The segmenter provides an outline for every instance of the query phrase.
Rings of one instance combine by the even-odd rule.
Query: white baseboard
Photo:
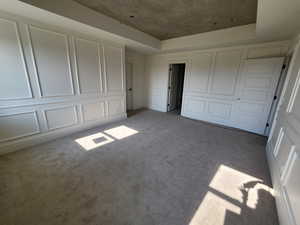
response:
[[[0,155],[1,155],[13,152],[37,145],[46,142],[65,136],[84,130],[90,129],[94,127],[100,126],[105,124],[114,122],[122,120],[127,118],[127,113],[122,113],[124,114],[120,114],[112,116],[107,117],[101,120],[99,120],[83,124],[77,124],[73,126],[61,129],[57,129],[46,133],[42,133],[26,137],[27,138],[22,138],[12,141],[0,145]]]

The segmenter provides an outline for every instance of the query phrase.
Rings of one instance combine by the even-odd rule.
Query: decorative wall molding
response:
[[[106,112],[106,108],[105,101],[96,101],[94,102],[89,102],[81,104],[80,104],[82,115],[83,120],[84,122],[93,121],[105,118],[107,116]],[[96,112],[92,112],[90,113],[95,115],[90,119],[88,119],[87,112],[84,111],[84,107],[93,106],[97,108]],[[101,114],[97,114],[97,112],[98,110],[98,113],[102,113]],[[101,108],[102,106],[102,110]]]
[[[213,71],[213,66],[215,59],[214,54],[212,53],[199,53],[197,54],[192,54],[190,61],[189,70],[189,71],[190,72],[186,73],[185,80],[187,92],[204,93],[208,93],[209,88],[211,81],[211,75]],[[203,76],[201,82],[196,82],[191,79],[195,78],[198,79],[194,76],[201,76],[203,75],[202,71],[201,74],[196,71],[194,71],[194,65],[196,65],[195,61],[198,59],[200,55],[203,55],[209,57],[209,61],[207,65],[206,77],[205,77],[203,81]],[[194,84],[195,83],[203,83],[206,85],[200,89],[198,86],[193,88],[191,88],[192,84]],[[202,64],[201,66],[203,69],[203,65],[204,67],[206,66]]]
[[[78,116],[76,108],[76,106],[74,105],[70,106],[68,106],[58,107],[46,109],[42,111],[46,122],[47,128],[47,129],[51,131],[52,130],[68,127],[72,126],[78,123]],[[50,112],[61,111],[61,113],[59,113],[58,112],[57,117],[63,117],[62,112],[65,109],[70,109],[71,107],[73,114],[75,120],[71,121],[71,122],[59,125],[57,125],[51,126],[51,121],[49,121],[49,116],[50,115],[46,114]]]
[[[236,88],[238,80],[238,75],[239,77],[242,61],[242,55],[243,57],[242,50],[240,49],[238,50],[233,50],[219,51],[215,53],[213,68],[213,71],[211,77],[211,81],[209,89],[209,94],[220,95],[233,96],[235,93]],[[219,54],[233,53],[231,52],[236,52],[239,54],[239,58],[233,63],[237,63],[237,65],[235,67],[235,72],[230,72],[230,74],[234,74],[233,84],[232,89],[229,93],[219,92],[221,91],[217,92],[214,89],[214,83],[216,78],[216,74],[217,64],[218,63],[217,59]],[[226,56],[226,59],[231,59],[234,57]],[[224,73],[223,71],[222,73]]]
[[[21,138],[29,136],[40,133],[41,132],[39,122],[37,116],[37,112],[35,111],[27,111],[23,112],[18,112],[7,114],[1,114],[0,117],[1,120],[1,117],[12,117],[20,115],[28,114],[32,114],[34,119],[36,130],[31,132],[29,132],[6,138],[0,139],[0,143],[10,141]],[[4,129],[3,127],[2,129]]]
[[[30,40],[30,45],[32,57],[32,59],[34,63],[34,68],[36,77],[37,85],[39,89],[39,93],[41,98],[42,98],[65,97],[75,95],[74,88],[72,72],[70,54],[70,49],[68,37],[66,34],[61,33],[47,29],[35,26],[36,25],[27,25],[28,35],[28,36]],[[70,83],[71,89],[71,94],[66,94],[60,95],[62,94],[48,95],[44,94],[42,88],[41,81],[40,72],[38,69],[36,51],[34,47],[34,44],[32,36],[32,32],[34,29],[38,30],[42,32],[46,32],[63,37],[64,39],[66,50],[67,65],[68,71],[68,75]]]
[[[113,42],[101,40],[97,37],[62,29],[56,26],[42,24],[37,21],[29,20],[16,16],[12,17],[8,15],[0,13],[0,21],[7,21],[14,26],[18,41],[15,41],[19,50],[12,53],[13,56],[21,52],[23,66],[27,76],[27,84],[30,89],[30,98],[2,99],[0,98],[0,118],[4,118],[4,115],[15,113],[34,112],[32,116],[38,125],[38,129],[33,132],[27,132],[25,128],[26,134],[3,139],[0,144],[0,154],[10,152],[68,134],[77,131],[96,126],[118,119],[122,119],[126,117],[125,101],[126,95],[125,91],[124,70],[124,52],[125,46],[117,44]],[[86,92],[89,87],[96,87],[92,85],[87,85],[84,91],[80,85],[80,80],[78,76],[78,66],[87,71],[97,71],[97,76],[98,90],[95,92]],[[82,50],[82,55],[89,54],[93,57],[97,55],[97,59],[93,60],[92,67],[97,69],[90,70],[86,61],[78,62],[78,53],[76,44],[76,40],[84,41],[79,43]],[[113,68],[118,74],[110,74],[107,70],[107,66]],[[3,33],[7,27],[11,34],[8,36],[13,36],[13,32],[11,26],[5,25]],[[60,83],[59,75],[56,71],[63,73],[63,83]],[[51,78],[55,79],[51,84],[42,82]],[[42,67],[46,73],[42,73],[47,77],[42,77],[39,67]],[[91,104],[88,109],[83,110],[84,106]],[[41,47],[44,46],[50,47],[49,51]],[[10,134],[3,133],[3,137],[9,136]],[[107,48],[110,54],[107,58]],[[113,79],[108,82],[106,81],[112,77]],[[33,129],[31,125],[28,130]],[[46,85],[46,91],[43,85]],[[27,124],[31,124],[30,120]],[[61,86],[55,86],[57,84]]]
[[[103,78],[102,80],[103,72],[103,68],[101,60],[102,60],[102,56],[101,47],[102,49],[101,43],[97,42],[98,41],[93,41],[86,39],[80,38],[76,38],[76,36],[73,40],[75,51],[75,58],[74,56],[75,61],[75,65],[76,69],[75,68],[76,74],[76,78],[78,83],[79,89],[79,94],[95,93],[102,94],[103,92]],[[82,85],[80,81],[79,65],[79,54],[80,54],[78,49],[79,41],[82,41],[95,45],[96,47],[98,61],[97,65],[99,82],[97,87],[98,87],[96,91],[83,91],[82,89]]]
[[[0,22],[3,21],[12,24],[12,25],[14,28],[16,37],[18,44],[19,53],[21,58],[24,72],[26,81],[27,88],[29,92],[29,96],[25,97],[24,96],[20,97],[8,98],[4,98],[0,96],[0,101],[5,100],[19,100],[32,99],[33,97],[33,93],[32,88],[30,82],[28,70],[27,65],[25,58],[23,46],[20,34],[19,27],[17,22],[12,20],[0,17]]]
[[[117,94],[122,94],[125,90],[125,84],[124,77],[125,79],[124,68],[124,53],[123,49],[118,48],[114,46],[105,46],[104,49],[104,62],[105,78],[106,94],[116,95]],[[120,57],[118,64],[113,66],[109,67],[108,63],[113,61],[114,60],[109,60],[109,49],[113,49],[113,50],[118,52],[118,54],[114,56],[114,58],[119,57]],[[109,86],[113,83],[109,83],[114,79],[116,75],[119,75],[121,79],[119,84],[117,86],[119,87],[111,87]],[[120,70],[119,72],[113,71],[111,73],[110,69],[114,69],[119,67]],[[120,64],[123,68],[120,68]],[[111,76],[114,75],[114,77]]]

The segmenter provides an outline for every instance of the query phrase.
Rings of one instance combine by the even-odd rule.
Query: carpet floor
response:
[[[40,145],[0,157],[0,224],[5,225],[255,225],[277,225],[278,223],[274,198],[265,153],[266,139],[262,136],[184,118],[177,115],[146,110],[135,114],[123,121],[81,132]]]

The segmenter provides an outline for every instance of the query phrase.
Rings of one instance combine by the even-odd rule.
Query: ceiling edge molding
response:
[[[250,24],[248,25],[240,26],[209,32],[186,36],[178,38],[170,39],[163,41],[161,47],[161,52],[183,51],[187,50],[196,49],[204,49],[220,47],[228,47],[236,45],[249,44],[254,44],[264,42],[269,40],[261,39],[257,37],[256,32],[256,24]]]
[[[54,21],[56,15],[56,22],[60,20],[60,26],[63,26],[67,24],[67,28],[71,28],[76,31],[82,29],[87,30],[87,26],[91,29],[97,30],[103,39],[120,42],[128,46],[133,49],[148,53],[159,51],[161,46],[160,40],[157,39],[147,34],[129,26],[122,24],[118,21],[89,9],[72,0],[20,0],[0,0],[0,6],[1,10],[31,19],[36,19],[41,22],[45,23]],[[84,24],[86,28],[82,28]]]

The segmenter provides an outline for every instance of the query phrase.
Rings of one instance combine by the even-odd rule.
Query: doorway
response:
[[[170,64],[169,67],[169,72],[168,91],[167,112],[174,112],[178,114],[182,113],[181,112],[182,104],[183,91],[184,83],[185,70],[186,66],[185,63],[178,63],[174,64]]]
[[[133,76],[132,71],[133,73],[133,67],[132,63],[126,63],[126,110],[128,111],[133,110],[133,92],[132,88],[133,82]]]

